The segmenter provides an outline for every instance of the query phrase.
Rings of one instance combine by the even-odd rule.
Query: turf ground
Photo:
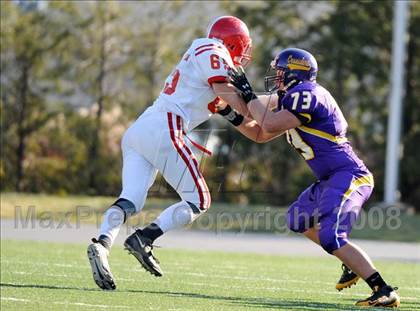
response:
[[[340,271],[337,262],[331,257],[313,258],[270,256],[216,252],[200,252],[158,249],[157,253],[166,275],[162,278],[155,278],[143,271],[134,259],[117,246],[113,250],[110,262],[117,281],[117,290],[113,292],[105,292],[98,289],[91,278],[90,269],[85,255],[86,245],[43,243],[39,242],[2,240],[1,251],[1,310],[94,310],[98,309],[137,310],[325,310],[359,310],[353,306],[355,300],[365,297],[370,292],[367,286],[361,282],[357,286],[339,293],[335,291],[334,286]],[[402,310],[420,310],[420,264],[383,261],[376,264],[392,285],[400,287],[399,291],[402,297]]]

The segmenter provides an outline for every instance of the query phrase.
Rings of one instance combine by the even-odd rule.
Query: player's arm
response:
[[[262,98],[258,98],[254,93],[250,84],[241,68],[239,71],[232,71],[229,73],[230,77],[230,82],[240,91],[243,98],[252,117],[265,132],[270,133],[276,133],[281,134],[290,129],[295,128],[301,125],[301,120],[292,113],[287,110],[273,111],[269,109],[269,105],[263,102]]]
[[[258,122],[253,119],[249,117],[246,117],[242,125],[238,129],[241,133],[250,139],[258,143],[264,143],[269,141],[283,134],[285,131],[281,131],[270,133],[262,129]],[[265,106],[267,110],[273,111],[277,109],[278,98],[278,94],[273,94],[269,95],[259,95],[257,96],[261,104]]]
[[[227,53],[221,49],[216,48],[205,52],[197,52],[197,64],[201,71],[203,79],[209,83],[216,95],[218,97],[225,103],[232,107],[234,111],[235,111],[244,117],[250,116],[247,106],[241,95],[239,95],[234,85],[229,83],[228,74],[229,68],[233,68],[232,62]],[[243,124],[234,124],[242,134],[255,141],[262,142],[275,137],[282,133],[266,133],[259,125],[252,121],[252,119],[247,118]],[[267,106],[269,106],[269,100],[266,100]]]
[[[258,143],[264,143],[269,141],[281,135],[283,133],[277,132],[273,133],[269,133],[265,131],[260,127],[256,121],[248,117],[244,117],[244,121],[241,125],[237,127],[238,131],[248,138]]]
[[[212,87],[216,95],[224,101],[224,102],[229,104],[233,109],[237,111],[241,114],[245,116],[249,116],[248,108],[241,96],[239,96],[235,88],[232,84],[228,83],[213,83]],[[258,98],[261,104],[268,108],[266,109],[274,110],[277,106],[278,98],[278,94],[273,94],[269,95],[259,95]]]
[[[218,110],[217,113],[224,117],[227,120],[240,132],[245,136],[255,142],[260,143],[264,143],[275,138],[281,134],[279,133],[267,133],[258,125],[256,121],[248,117],[244,117],[244,116],[240,114],[230,106],[225,103],[226,102],[221,101],[217,106]]]
[[[232,84],[224,83],[214,83],[212,87],[218,97],[220,97],[224,103],[225,103],[234,108],[224,112],[222,109],[219,113],[226,117],[230,121],[227,116],[230,112],[233,116],[235,109],[240,115],[244,116],[244,120],[240,125],[236,125],[235,122],[231,123],[236,126],[237,130],[250,139],[258,143],[263,143],[273,139],[284,133],[284,131],[278,131],[268,132],[259,125],[256,121],[249,117],[247,117],[249,113],[248,109],[242,97],[238,95],[236,89]],[[275,105],[278,100],[278,95],[263,95],[258,97],[261,105],[263,105],[266,109],[270,109]],[[219,109],[224,108],[219,106]]]
[[[216,95],[229,105],[235,110],[239,112],[242,116],[248,116],[249,114],[247,106],[241,96],[237,92],[235,87],[227,82],[219,83],[212,83],[212,87]]]
[[[258,100],[259,98],[260,103],[266,106],[269,110],[273,111],[277,110],[278,106],[278,100],[279,98],[277,94],[275,92],[274,94],[266,95],[257,95]]]
[[[265,131],[269,133],[283,133],[287,130],[295,128],[301,125],[301,121],[293,114],[287,110],[272,111],[266,106],[257,98],[252,100],[248,104],[248,108],[251,115],[262,128]]]
[[[213,47],[205,48],[206,49],[197,48],[198,52],[196,53],[197,59],[197,67],[201,75],[203,82],[207,82],[213,90],[216,96],[223,100],[226,103],[241,114],[245,116],[249,114],[245,103],[234,86],[228,83],[228,69],[234,67],[234,65],[225,47],[219,46]]]

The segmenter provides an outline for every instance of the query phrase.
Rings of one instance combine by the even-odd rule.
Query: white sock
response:
[[[175,229],[181,228],[193,222],[199,215],[194,214],[192,209],[185,201],[181,201],[169,207],[162,212],[157,219],[153,222],[157,224],[164,233],[170,230]]]
[[[111,247],[115,240],[120,230],[120,229],[124,222],[124,212],[119,207],[115,206],[111,206],[105,213],[103,217],[103,221],[101,225],[100,231],[100,235],[104,235],[108,237],[110,240],[110,247]]]

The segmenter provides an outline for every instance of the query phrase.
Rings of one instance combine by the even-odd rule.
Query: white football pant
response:
[[[154,181],[158,170],[165,179],[178,193],[182,201],[164,210],[155,222],[159,225],[163,232],[189,224],[210,206],[211,200],[210,194],[205,181],[199,169],[199,163],[190,148],[184,141],[182,118],[166,111],[161,111],[155,107],[150,107],[133,123],[125,133],[122,140],[123,165],[122,174],[122,191],[120,197],[129,200],[135,205],[137,214],[143,208],[148,191]]]

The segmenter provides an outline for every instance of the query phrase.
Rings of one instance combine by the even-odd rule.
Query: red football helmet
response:
[[[249,31],[245,23],[239,19],[233,16],[221,16],[213,21],[208,28],[207,37],[218,39],[223,42],[230,54],[235,65],[244,67],[248,65],[251,60],[252,45],[252,41],[249,35]]]

